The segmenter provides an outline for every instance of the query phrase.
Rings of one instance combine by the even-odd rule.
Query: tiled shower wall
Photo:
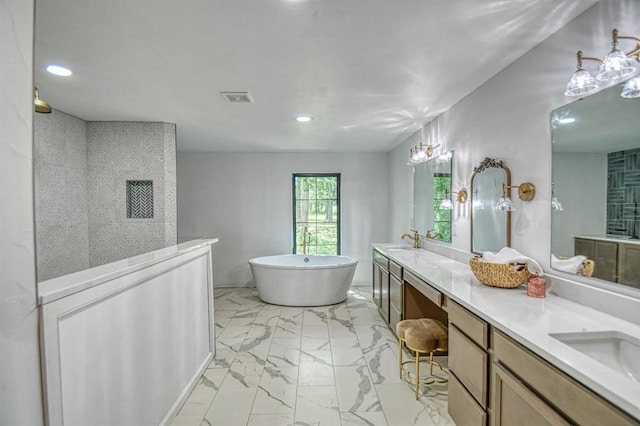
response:
[[[607,201],[607,233],[614,235],[639,236],[640,230],[640,148],[630,150],[620,151],[608,154],[608,178]]]
[[[87,122],[54,110],[51,115],[35,114],[36,233],[38,280],[41,281],[164,247],[176,243],[176,176],[175,172],[176,142],[175,125],[166,123],[128,122]],[[149,219],[126,219],[126,180],[152,180],[154,189],[154,217]]]
[[[40,281],[88,268],[90,264],[87,201],[87,122],[55,110],[50,114],[34,114],[34,165],[35,187],[37,274]]]
[[[94,266],[154,250],[176,243],[175,204],[175,126],[167,123],[127,122],[88,122],[87,126],[89,201],[88,206],[90,254],[90,265]],[[127,219],[126,202],[126,180],[153,180],[154,204],[154,216],[149,219]]]

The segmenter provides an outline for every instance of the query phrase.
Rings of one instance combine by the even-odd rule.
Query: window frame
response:
[[[297,254],[297,238],[296,203],[297,199],[296,194],[296,178],[313,177],[332,177],[336,178],[337,215],[336,222],[337,229],[336,230],[337,234],[336,251],[337,255],[341,255],[341,177],[341,173],[292,173],[292,251],[293,254]]]

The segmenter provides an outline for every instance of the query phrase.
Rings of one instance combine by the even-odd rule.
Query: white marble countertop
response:
[[[587,239],[619,243],[640,245],[640,239],[632,239],[627,236],[619,236],[603,234],[594,235],[575,235],[574,238]]]
[[[611,369],[550,336],[550,333],[597,331],[616,331],[640,338],[640,325],[601,312],[549,293],[546,298],[539,299],[526,296],[526,285],[515,289],[502,289],[483,285],[475,278],[468,265],[422,249],[413,249],[408,245],[401,248],[398,244],[373,244],[375,248],[434,286],[451,299],[463,306],[589,388],[636,418],[640,420],[640,383]]]
[[[218,242],[217,238],[197,239],[121,260],[87,269],[70,274],[44,281],[38,283],[38,305],[43,305],[86,289],[170,259],[180,255]]]

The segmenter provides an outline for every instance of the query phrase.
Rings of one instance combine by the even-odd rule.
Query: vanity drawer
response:
[[[427,283],[410,272],[408,271],[404,271],[404,280],[411,284],[415,288],[427,298],[432,302],[438,306],[442,306],[443,298],[443,294]]]
[[[383,268],[388,271],[389,269],[389,259],[386,257],[381,253],[374,249],[373,254],[373,261],[379,265]]]
[[[456,303],[450,300],[448,308],[449,320],[453,324],[477,344],[487,350],[489,346],[489,337],[488,324],[483,320],[478,317]]]
[[[402,305],[402,282],[395,276],[391,274],[390,277],[389,282],[390,290],[389,288],[390,297],[390,303],[398,309],[401,309]]]
[[[392,260],[389,260],[389,272],[393,275],[395,275],[400,281],[402,278],[402,266]]]
[[[468,338],[452,323],[449,328],[449,367],[460,381],[481,406],[486,409],[487,405],[488,395],[487,383],[489,359],[487,353]]]
[[[469,394],[461,383],[457,379],[455,374],[449,374],[448,389],[448,413],[457,425],[481,426],[485,426],[487,422],[487,414]]]
[[[491,338],[495,362],[505,366],[515,375],[549,403],[571,420],[572,423],[587,425],[601,424],[610,426],[617,425],[638,425],[638,423],[629,416],[590,390],[521,345],[500,332],[493,330]]]

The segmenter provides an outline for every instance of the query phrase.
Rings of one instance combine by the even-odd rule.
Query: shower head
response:
[[[40,113],[51,113],[52,109],[50,105],[39,97],[39,92],[37,87],[34,87],[35,96],[34,103],[35,108],[35,112]]]

